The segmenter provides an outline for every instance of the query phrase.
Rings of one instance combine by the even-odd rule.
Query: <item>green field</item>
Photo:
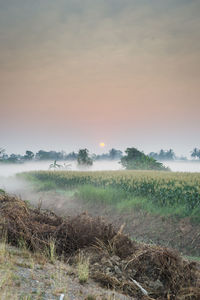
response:
[[[133,208],[144,209],[156,213],[163,214],[176,215],[182,217],[190,217],[195,221],[200,222],[200,173],[178,173],[154,171],[106,171],[88,172],[66,171],[33,171],[35,172],[23,173],[17,176],[22,176],[35,184],[39,190],[61,189],[64,190],[76,190],[76,195],[86,201],[101,202],[111,205],[115,205],[119,209],[129,209]]]

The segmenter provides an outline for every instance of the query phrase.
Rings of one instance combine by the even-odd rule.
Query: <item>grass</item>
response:
[[[167,216],[173,216],[178,218],[182,218],[186,216],[185,209],[184,205],[164,206],[159,206],[152,201],[151,198],[131,195],[123,190],[108,187],[108,188],[95,187],[90,185],[86,185],[84,186],[79,186],[76,191],[75,196],[79,199],[83,200],[87,204],[92,205],[96,204],[107,205],[114,207],[119,212],[131,212],[131,210],[140,211],[145,211],[152,214],[156,215]],[[193,212],[194,218],[199,216]]]
[[[83,185],[85,186],[81,186],[77,187],[77,190],[75,194],[75,197],[79,198],[86,202],[91,203],[91,204],[95,202],[96,203],[102,204],[115,205],[119,202],[123,202],[127,197],[127,195],[125,191],[115,188],[108,187],[108,188],[95,187],[91,185]]]
[[[54,239],[50,239],[48,245],[47,249],[46,250],[47,257],[48,257],[51,263],[54,263],[56,259],[56,252],[55,241]]]
[[[43,295],[44,291],[44,287],[39,285],[33,293],[32,289],[32,285],[30,283],[30,293],[26,293],[27,285],[30,281],[39,280],[46,288],[46,284],[50,284],[52,293],[53,294],[58,297],[62,293],[66,294],[67,288],[67,283],[68,277],[67,272],[67,268],[65,264],[59,261],[55,261],[54,246],[50,246],[50,251],[51,255],[48,255],[48,260],[44,253],[42,254],[37,253],[33,253],[28,250],[23,242],[20,245],[22,246],[20,248],[16,248],[11,246],[6,243],[6,239],[4,238],[0,240],[0,299],[25,300],[40,299],[44,299]],[[53,271],[49,270],[49,262],[51,263],[53,258],[54,262],[56,262]],[[37,270],[43,270],[43,275]],[[52,245],[54,245],[54,241],[52,241]],[[46,268],[48,271],[44,272]],[[26,274],[25,278],[23,274]]]
[[[171,215],[180,218],[189,217],[193,222],[200,223],[200,173],[179,173],[151,171],[115,171],[93,172],[57,171],[58,172],[42,171],[35,172],[23,173],[19,175],[33,183],[35,187],[38,191],[48,191],[53,190],[59,193],[67,192],[69,197],[73,197],[74,194],[89,204],[94,202],[103,204],[116,206],[118,210],[134,209],[138,209],[162,215]]]
[[[85,257],[83,254],[79,253],[77,266],[79,282],[82,284],[86,283],[88,281],[89,277],[89,258]]]
[[[192,256],[183,256],[189,260],[198,262],[199,264],[200,262],[200,257]]]
[[[67,288],[67,280],[68,278],[66,274],[66,269],[62,267],[62,265],[61,263],[57,263],[54,273],[51,276],[51,284],[53,287],[53,295],[58,296],[61,294],[66,294]]]

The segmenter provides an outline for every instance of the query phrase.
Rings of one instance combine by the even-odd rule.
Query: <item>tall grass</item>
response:
[[[51,171],[37,171],[35,172],[31,172],[20,175],[36,183],[44,190],[60,188],[65,189],[73,189],[79,187],[79,196],[81,192],[82,198],[88,201],[93,201],[100,202],[109,204],[123,202],[120,207],[140,207],[143,209],[154,210],[167,211],[172,214],[177,214],[181,216],[189,216],[193,218],[193,220],[200,222],[200,173],[179,173],[152,171],[115,171],[93,172],[59,171],[55,172]],[[124,203],[128,200],[127,204]]]
[[[96,203],[112,205],[116,205],[116,203],[124,201],[127,197],[127,195],[125,191],[119,189],[115,189],[110,187],[107,188],[97,187],[90,185],[82,185],[84,186],[79,186],[76,191],[75,196],[81,199],[86,202],[91,203]]]
[[[185,206],[181,205],[167,206],[159,206],[154,203],[150,198],[139,196],[135,196],[124,192],[123,190],[111,188],[102,188],[96,187],[89,185],[81,186],[77,188],[75,195],[78,198],[90,205],[108,205],[116,208],[117,212],[131,212],[132,210],[137,211],[146,211],[152,214],[158,215],[169,216],[183,217],[187,216],[186,210]],[[198,219],[198,213],[192,215]]]

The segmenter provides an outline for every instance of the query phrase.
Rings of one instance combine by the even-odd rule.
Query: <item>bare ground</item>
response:
[[[32,204],[37,205],[41,203],[42,207],[53,210],[53,211],[62,216],[76,215],[86,211],[93,216],[102,216],[118,228],[123,224],[125,224],[124,228],[124,232],[134,239],[146,243],[155,244],[172,248],[180,251],[183,255],[200,257],[200,224],[192,224],[188,218],[181,219],[179,220],[171,217],[155,216],[143,211],[135,211],[133,210],[119,213],[115,208],[101,205],[87,205],[82,201],[80,199],[68,197],[52,191],[48,192],[31,193],[27,190],[23,190],[21,193],[23,199],[28,199]]]
[[[118,290],[134,299],[168,299],[172,300],[179,299],[199,299],[200,294],[199,269],[199,265],[182,258],[178,253],[169,249],[157,246],[152,246],[139,243],[132,241],[122,232],[122,228],[117,231],[112,225],[107,223],[102,218],[92,218],[86,214],[64,218],[60,217],[49,211],[44,211],[39,208],[31,208],[28,204],[17,197],[2,194],[0,197],[1,237],[5,231],[9,244],[16,245],[23,244],[35,254],[46,252],[49,258],[55,262],[55,257],[52,257],[52,246],[51,242],[53,237],[56,251],[56,255],[68,261],[73,267],[71,275],[75,274],[74,270],[78,269],[79,284],[82,277],[80,269],[80,264],[86,271],[88,266],[89,272],[84,283],[89,283],[88,288],[90,291],[93,283],[88,280],[93,279],[103,286],[107,287],[107,294],[105,299],[110,299],[111,289]],[[66,289],[67,279],[66,280],[67,269],[62,270],[62,277],[64,276],[65,286],[65,291],[63,291],[64,287],[59,287],[58,280],[60,276],[57,271],[61,272],[61,269],[56,266],[52,269],[46,269],[45,278],[40,266],[36,274],[34,274],[36,264],[31,256],[30,261],[15,261],[15,265],[19,268],[33,269],[30,273],[25,270],[20,269],[17,284],[21,287],[20,292],[25,290],[25,286],[21,282],[23,275],[28,286],[31,285],[30,289],[41,282],[42,288],[39,297],[37,291],[37,298],[21,298],[23,299],[49,299],[56,293],[66,293]],[[16,273],[7,273],[8,269],[15,269],[10,262],[14,260],[5,247],[1,247],[0,256],[2,265],[6,271],[6,276],[2,272],[1,285],[6,289],[9,285],[9,281],[16,278]],[[84,296],[84,289],[76,295],[76,288],[77,280],[72,281],[72,299],[92,299]],[[56,286],[51,284],[51,277],[57,282]],[[94,291],[99,292],[99,286],[94,287]],[[95,297],[94,299],[98,299],[98,292]],[[123,296],[118,293],[118,298]],[[85,267],[85,261],[87,261],[87,266]],[[99,299],[105,298],[101,295]],[[67,295],[70,294],[70,288]],[[69,281],[74,278],[70,277]],[[52,293],[52,286],[54,289]]]

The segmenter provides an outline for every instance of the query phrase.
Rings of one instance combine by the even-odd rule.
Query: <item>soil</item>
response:
[[[9,264],[11,266],[13,281],[2,288],[5,290],[0,295],[1,300],[13,299],[34,300],[57,300],[61,298],[61,295],[64,295],[63,300],[90,300],[127,300],[134,299],[130,297],[106,288],[100,287],[92,278],[88,278],[87,282],[83,284],[79,283],[77,268],[66,263],[56,260],[52,263],[49,263],[45,257],[34,255],[25,250],[8,245],[6,245],[6,250],[9,257]],[[1,256],[1,271],[5,263],[5,265],[7,272],[9,268],[6,264],[6,257],[4,257],[4,263]]]
[[[52,251],[56,248],[56,256],[71,265],[74,270],[80,265],[86,269],[83,262],[87,262],[89,270],[86,281],[88,282],[89,278],[107,288],[108,294],[113,289],[132,298],[129,299],[148,300],[153,299],[162,300],[167,299],[174,300],[178,299],[197,300],[200,296],[200,267],[198,263],[188,261],[180,256],[178,252],[167,248],[154,245],[148,245],[131,240],[128,236],[123,233],[123,225],[117,230],[111,223],[107,223],[102,217],[92,217],[85,213],[79,215],[64,217],[59,216],[52,212],[41,209],[41,204],[38,208],[30,207],[29,204],[17,197],[10,196],[6,194],[0,194],[0,226],[1,240],[6,235],[8,243],[15,246],[24,245],[28,249],[34,253],[46,253],[48,258],[55,260],[55,254],[52,258]],[[52,293],[51,289],[52,285],[50,279],[49,274],[53,273],[54,282],[56,280],[56,289],[59,286],[58,281],[59,275],[55,277],[56,267],[48,271],[45,278],[41,277],[43,298],[47,300],[49,296],[44,293]],[[24,276],[28,284],[33,283],[29,275],[25,270],[21,270],[20,278]],[[1,250],[1,263],[7,256],[11,260],[7,252]],[[34,281],[34,276],[35,264],[29,262],[30,267],[33,271],[31,276]],[[17,265],[23,268],[27,264],[23,261]],[[51,288],[45,287],[47,278]],[[80,299],[89,299],[84,297],[82,292]],[[2,277],[1,282],[6,282],[5,277]],[[39,284],[40,280],[35,280],[34,284]],[[74,285],[73,292],[77,283],[75,279]],[[80,284],[80,269],[78,273]],[[9,266],[5,263],[5,269]],[[75,300],[80,298],[75,296]],[[92,288],[89,284],[88,289]],[[63,293],[59,290],[59,294]]]
[[[36,205],[36,203],[42,202],[42,207],[52,210],[62,216],[71,215],[76,215],[86,211],[93,216],[98,216],[102,215],[107,220],[112,223],[115,227],[119,228],[124,223],[124,232],[129,235],[132,239],[149,244],[155,244],[175,249],[182,253],[183,255],[195,257],[200,257],[200,225],[192,223],[189,218],[180,219],[169,217],[165,217],[157,215],[152,215],[143,211],[135,211],[133,210],[119,213],[114,207],[93,204],[87,205],[79,199],[68,197],[58,193],[52,191],[48,192],[44,192],[34,193],[30,195],[25,192],[22,193],[23,199],[29,199],[32,204]]]

